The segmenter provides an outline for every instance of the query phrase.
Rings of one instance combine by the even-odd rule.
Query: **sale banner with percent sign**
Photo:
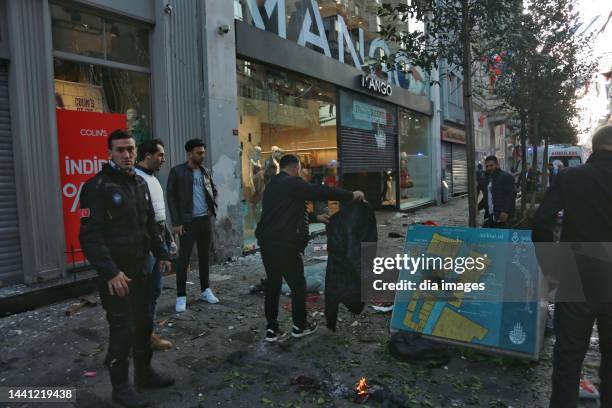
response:
[[[80,215],[79,199],[81,191],[85,182],[96,174],[108,160],[107,138],[115,129],[126,129],[126,114],[118,114],[91,112],[57,109],[56,113],[58,134],[58,142],[64,223],[67,263],[72,264],[84,260],[79,241]]]

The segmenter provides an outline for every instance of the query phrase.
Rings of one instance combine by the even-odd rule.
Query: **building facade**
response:
[[[242,221],[238,196],[240,157],[232,130],[236,128],[236,80],[225,68],[235,64],[235,40],[233,30],[220,36],[218,26],[224,24],[233,26],[233,5],[229,2],[138,0],[127,1],[110,0],[56,1],[38,0],[2,0],[0,4],[0,15],[2,19],[0,75],[2,129],[0,151],[4,159],[1,171],[2,201],[0,208],[0,287],[19,282],[30,284],[60,278],[84,266],[78,243],[79,206],[78,199],[84,181],[93,175],[107,159],[105,136],[117,128],[128,129],[138,141],[152,137],[165,141],[168,160],[160,176],[164,185],[170,167],[185,160],[184,142],[196,136],[205,139],[208,145],[207,165],[215,171],[215,180],[219,190],[219,208],[215,231],[215,252],[219,260],[240,254],[242,249]]]
[[[0,211],[0,287],[21,282],[31,284],[61,278],[86,267],[78,244],[79,196],[83,183],[107,161],[106,136],[116,128],[128,129],[138,141],[154,137],[164,140],[168,159],[160,175],[163,186],[170,167],[185,161],[184,142],[195,137],[204,138],[208,147],[207,162],[219,191],[219,207],[214,229],[214,254],[218,262],[241,254],[254,245],[253,230],[260,213],[265,171],[273,169],[279,152],[298,154],[304,166],[303,177],[311,182],[362,190],[376,207],[410,208],[439,200],[440,172],[439,113],[435,103],[438,94],[422,71],[401,60],[395,70],[381,70],[372,76],[367,66],[382,53],[390,53],[389,46],[376,36],[378,0],[256,0],[232,1],[164,0],[0,0],[0,154],[4,159],[0,168],[2,196]],[[312,209],[337,211],[338,203],[329,202]]]

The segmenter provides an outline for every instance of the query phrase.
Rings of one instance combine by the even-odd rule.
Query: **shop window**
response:
[[[429,117],[406,110],[400,110],[400,117],[399,138],[400,156],[400,174],[399,178],[400,200],[401,209],[424,203],[432,200],[431,181],[431,174],[432,170],[429,133]]]
[[[127,130],[134,138],[138,144],[151,137],[151,113],[148,26],[91,12],[59,2],[51,5],[54,76],[57,130],[61,188],[65,236],[66,260],[69,266],[80,266],[84,261],[78,238],[80,193],[85,182],[97,172],[108,159],[107,136],[117,129]]]
[[[256,242],[254,231],[261,214],[261,202],[266,183],[277,171],[277,162],[283,154],[291,153],[300,156],[303,169],[302,177],[312,183],[339,186],[336,127],[336,102],[337,94],[332,86],[313,79],[263,65],[239,59],[237,63],[238,99],[238,119],[242,166],[242,187],[245,247],[250,250]],[[316,203],[312,211],[333,211],[337,207],[337,203]]]
[[[58,5],[52,4],[50,6],[52,18],[52,32],[53,46],[54,50],[62,51],[90,57],[105,58],[104,32],[104,20],[100,17],[84,13],[79,10]]]
[[[148,27],[144,25],[129,23],[99,16],[60,4],[51,4],[53,49],[59,51],[83,56],[103,59],[133,65],[148,67],[149,63]]]
[[[150,137],[150,78],[148,74],[58,59],[54,60],[56,102],[58,108],[78,111],[108,113],[120,113],[126,116],[126,129],[132,133],[138,143]]]

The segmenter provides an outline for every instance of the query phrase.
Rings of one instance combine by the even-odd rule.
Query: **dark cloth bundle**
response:
[[[328,258],[325,281],[325,315],[328,328],[335,331],[339,304],[343,304],[353,313],[360,313],[365,305],[361,298],[361,280],[362,242],[377,242],[377,229],[375,213],[369,204],[362,202],[350,202],[343,205],[340,211],[330,218],[330,222],[327,227],[327,240]],[[375,246],[369,251],[375,256]]]

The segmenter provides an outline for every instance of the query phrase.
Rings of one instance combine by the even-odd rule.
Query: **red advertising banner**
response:
[[[77,111],[72,110],[56,109],[61,184],[66,250],[66,259],[69,264],[82,261],[84,257],[81,251],[78,237],[80,224],[79,198],[83,186],[86,181],[95,175],[108,160],[107,136],[117,129],[126,129],[126,114],[119,114]]]

